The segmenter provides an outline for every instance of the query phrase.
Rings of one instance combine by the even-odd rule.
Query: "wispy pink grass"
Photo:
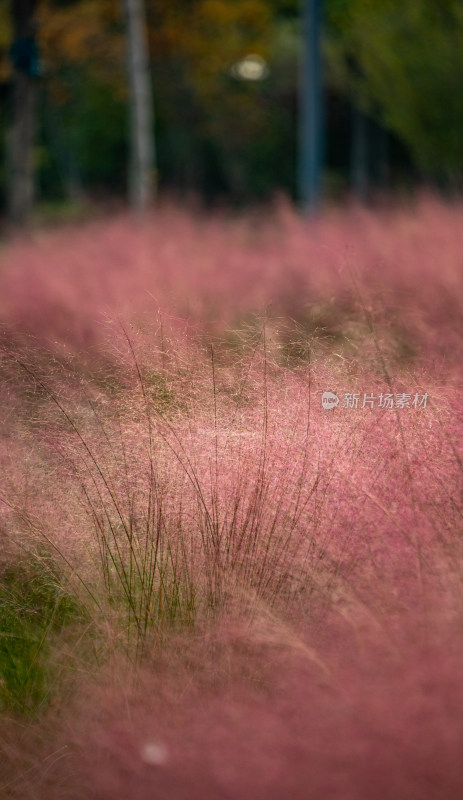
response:
[[[42,534],[56,546],[70,581],[76,574],[103,596],[102,536],[120,544],[119,558],[143,557],[145,542],[161,530],[163,545],[176,554],[177,578],[194,588],[195,611],[187,633],[176,627],[166,641],[159,605],[150,622],[152,650],[134,689],[129,686],[116,657],[84,694],[39,752],[69,744],[69,755],[48,769],[38,755],[34,768],[40,787],[34,795],[26,777],[18,785],[24,796],[111,798],[335,798],[341,800],[454,798],[463,792],[460,662],[462,654],[462,442],[461,410],[462,209],[425,197],[412,208],[374,213],[359,209],[332,213],[309,225],[282,203],[266,218],[201,217],[167,206],[140,228],[124,217],[10,243],[4,251],[0,277],[5,412],[0,439],[4,502],[0,510],[1,534],[10,545]],[[429,393],[426,409],[321,409],[321,393]],[[106,608],[99,609],[108,624],[115,624]]]

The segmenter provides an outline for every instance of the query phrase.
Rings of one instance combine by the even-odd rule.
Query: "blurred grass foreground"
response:
[[[140,222],[122,213],[103,220],[36,230],[2,244],[0,273],[1,358],[0,475],[0,795],[6,798],[237,798],[421,798],[453,798],[462,795],[462,544],[461,307],[462,206],[427,196],[404,208],[332,210],[308,222],[282,200],[264,213],[191,212],[166,201]],[[337,395],[339,403],[326,411],[321,404],[324,391]]]

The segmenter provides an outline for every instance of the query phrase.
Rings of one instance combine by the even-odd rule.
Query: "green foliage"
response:
[[[327,48],[332,82],[336,87],[350,96],[355,103],[383,123],[407,145],[416,163],[429,175],[448,184],[461,178],[463,159],[463,102],[461,92],[463,80],[463,8],[457,0],[368,0],[352,0],[348,3],[342,0],[329,4],[329,37]]]
[[[158,177],[161,188],[198,192],[211,202],[224,195],[238,201],[268,197],[277,188],[294,195],[297,149],[298,67],[301,47],[300,2],[291,0],[145,0],[153,76]],[[332,95],[350,100],[390,133],[399,150],[402,146],[423,174],[444,186],[459,185],[463,161],[463,102],[460,88],[463,83],[463,7],[459,0],[325,0],[327,76]],[[41,0],[39,7],[39,43],[44,66],[41,94],[41,138],[37,151],[39,199],[83,201],[86,197],[125,194],[128,151],[128,132],[124,24],[117,0]],[[332,156],[330,142],[346,140],[348,117],[334,120],[330,95],[327,118],[327,169],[334,170],[333,181],[339,184],[339,171],[347,168],[348,146],[342,151],[341,162]],[[270,69],[264,81],[241,81],[231,67],[250,52],[264,56]],[[0,76],[6,97],[11,66],[6,55],[11,41],[7,3],[0,0]],[[0,115],[0,139],[5,141],[8,111]],[[4,151],[0,168],[0,192],[5,187]],[[400,162],[391,149],[388,158]]]
[[[121,188],[125,181],[125,164],[127,156],[126,133],[126,108],[120,97],[109,91],[107,86],[86,75],[81,84],[81,91],[78,103],[79,113],[86,123],[76,127],[76,119],[67,119],[68,135],[74,138],[74,152],[86,185],[104,185],[110,187],[113,191]]]
[[[77,603],[63,587],[55,567],[47,556],[31,556],[26,559],[8,564],[0,574],[0,710],[31,715],[47,702],[49,696],[51,672],[48,660],[51,636],[73,620],[80,613]]]
[[[61,78],[62,86],[66,88],[65,98],[61,104],[53,103],[53,97],[47,95],[42,106],[43,150],[47,157],[42,158],[40,169],[40,182],[46,196],[54,197],[72,194],[72,188],[92,190],[104,188],[113,193],[122,193],[125,183],[127,151],[126,120],[127,115],[125,101],[105,83],[85,69],[66,69]]]

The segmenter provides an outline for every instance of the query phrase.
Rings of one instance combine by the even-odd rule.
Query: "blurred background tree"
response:
[[[180,197],[196,194],[206,203],[228,202],[240,204],[268,199],[275,191],[296,195],[298,77],[301,49],[300,0],[145,0],[152,92],[156,113],[157,180],[161,191]],[[463,156],[463,101],[459,86],[463,85],[463,7],[459,0],[325,0],[325,86],[326,92],[325,191],[328,197],[342,198],[351,190],[363,201],[370,201],[376,191],[392,191],[401,185],[412,186],[423,179],[447,191],[461,187]],[[127,170],[130,148],[129,88],[126,70],[126,30],[121,0],[37,0],[37,36],[42,73],[35,81],[38,120],[34,149],[36,193],[41,203],[64,208],[101,200],[123,202],[129,191]],[[0,174],[0,204],[7,207],[7,132],[14,117],[12,86],[15,77],[9,51],[14,38],[10,0],[0,0],[1,161]]]
[[[10,31],[11,41],[8,53],[11,65],[11,119],[8,132],[7,151],[8,155],[6,181],[7,209],[10,220],[15,224],[24,224],[28,219],[33,207],[35,184],[34,147],[36,138],[37,94],[36,84],[40,69],[36,33],[37,26],[36,15],[38,0],[16,0],[10,4]]]
[[[327,50],[331,85],[350,99],[354,108],[394,134],[407,149],[413,163],[430,182],[445,188],[460,188],[463,166],[463,96],[460,89],[463,81],[463,4],[457,0],[332,0],[329,2],[331,30],[327,42]]]
[[[129,92],[130,136],[129,186],[129,199],[132,210],[143,213],[150,205],[154,199],[156,187],[155,172],[154,107],[150,70],[150,61],[147,26],[144,0],[123,0],[126,26],[127,71]]]

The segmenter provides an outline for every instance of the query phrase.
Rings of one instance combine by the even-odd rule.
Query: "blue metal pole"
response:
[[[300,80],[299,113],[299,199],[302,210],[310,214],[316,213],[320,205],[322,193],[322,174],[324,155],[323,140],[324,136],[323,105],[323,77],[321,45],[322,19],[322,0],[302,0],[303,4],[302,24],[303,28],[303,47]]]

